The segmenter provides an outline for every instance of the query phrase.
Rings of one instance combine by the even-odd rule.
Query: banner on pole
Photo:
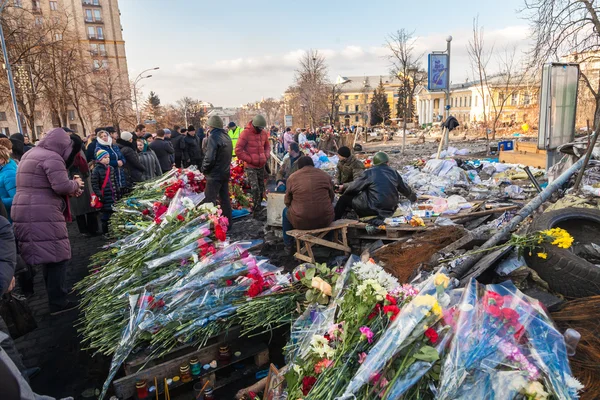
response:
[[[449,89],[448,63],[448,54],[444,53],[432,53],[428,55],[428,89],[430,92],[441,91],[445,91]]]

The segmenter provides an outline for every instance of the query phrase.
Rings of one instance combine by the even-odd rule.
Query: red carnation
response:
[[[397,301],[396,298],[388,294],[386,296],[386,300],[389,304],[393,305],[397,305]]]
[[[308,394],[316,382],[317,381],[316,377],[311,376],[307,376],[303,378],[302,383],[302,392],[304,396],[308,395]]]
[[[226,283],[227,286],[232,286],[233,283],[232,280],[227,280]]]
[[[147,216],[145,215],[149,215],[150,211],[148,209],[144,209],[142,212],[142,215]]]
[[[381,310],[382,308],[380,304],[378,303],[377,303],[374,308],[370,315],[369,313],[368,319],[371,320],[377,316]]]
[[[489,305],[491,306],[486,307],[486,311],[492,316],[496,318],[500,318],[502,315],[502,311],[498,306],[494,305]]]
[[[436,344],[439,338],[438,333],[433,328],[429,328],[424,332],[425,336],[429,339],[432,344]]]
[[[501,295],[495,292],[491,291],[487,291],[484,296],[483,302],[485,306],[491,305],[495,305],[499,307],[502,307],[504,303],[504,297]]]
[[[518,323],[519,317],[519,313],[514,310],[510,308],[505,308],[503,309],[502,310],[502,316],[512,325]]]
[[[216,224],[215,229],[215,236],[219,241],[224,242],[226,239],[226,234],[222,227],[218,224]]]
[[[185,217],[181,215],[177,215],[177,220],[180,221],[185,221]]]
[[[383,312],[389,317],[391,321],[394,321],[399,313],[400,311],[400,309],[395,305],[388,305],[383,307]]]

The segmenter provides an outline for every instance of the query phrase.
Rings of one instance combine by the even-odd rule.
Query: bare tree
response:
[[[260,111],[263,112],[269,127],[275,125],[275,122],[278,121],[283,117],[281,113],[283,106],[282,100],[277,100],[273,98],[268,98],[261,101],[260,104]]]
[[[93,72],[97,75],[94,80],[94,89],[90,95],[96,102],[100,110],[100,123],[106,125],[113,125],[118,131],[123,124],[135,125],[136,117],[132,108],[131,95],[131,88],[127,85],[122,84],[125,80],[118,71],[107,68]]]
[[[483,127],[488,144],[487,148],[489,149],[489,140],[488,125],[486,105],[486,97],[488,92],[486,84],[487,80],[487,70],[493,49],[493,45],[487,52],[484,43],[484,28],[479,26],[478,16],[473,19],[473,25],[472,38],[468,41],[467,50],[471,68],[471,72],[473,76],[472,80],[477,82],[477,90],[482,99],[483,119]]]
[[[389,35],[386,41],[386,46],[389,51],[388,60],[390,63],[390,73],[400,81],[398,109],[398,116],[402,115],[403,123],[403,135],[402,152],[405,152],[407,123],[408,119],[412,119],[414,115],[414,106],[416,89],[426,81],[426,73],[420,65],[423,54],[415,54],[415,43],[414,32],[409,32],[403,28]]]
[[[295,79],[301,104],[309,118],[310,127],[314,128],[317,123],[328,113],[328,98],[329,84],[327,74],[327,67],[324,56],[315,50],[309,50],[301,57],[299,67],[296,71],[296,75]]]
[[[495,52],[495,60],[498,70],[493,76],[489,71],[489,62],[494,54],[492,45],[489,51],[485,48],[484,31],[479,25],[476,17],[473,22],[473,37],[469,42],[467,48],[471,64],[472,73],[479,78],[477,89],[482,99],[482,103],[486,140],[489,140],[487,116],[490,116],[492,139],[495,139],[497,128],[505,107],[513,96],[519,93],[528,78],[529,67],[521,64],[517,56],[516,47],[508,47],[499,52]]]
[[[525,5],[523,11],[527,14],[533,33],[534,45],[531,51],[533,62],[537,65],[550,61],[557,60],[562,56],[569,54],[573,55],[573,60],[582,64],[581,77],[595,101],[594,120],[594,131],[598,131],[600,127],[600,83],[598,68],[584,68],[600,61],[600,7],[597,1],[589,0],[566,1],[562,0],[524,0]]]

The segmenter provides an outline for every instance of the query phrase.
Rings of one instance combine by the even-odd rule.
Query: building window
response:
[[[83,4],[88,5],[99,5],[99,0],[83,0]]]
[[[93,11],[94,16],[94,20],[98,22],[100,22],[102,21],[101,10],[96,9],[96,10]]]
[[[35,19],[35,25],[38,25],[39,26],[43,25],[43,17],[37,16]]]
[[[88,26],[88,38],[93,39],[91,38],[96,38],[96,33],[95,28],[90,26],[89,28]]]
[[[523,104],[526,105],[530,105],[531,102],[530,95],[529,93],[524,93],[523,98]]]
[[[7,121],[7,119],[6,112],[0,112],[0,121]]]
[[[93,43],[91,44],[90,45],[90,53],[93,55],[98,55],[99,51],[98,50],[98,44]]]
[[[68,113],[68,119],[71,121],[75,120],[75,111],[73,110],[69,110]]]
[[[43,132],[43,126],[38,126],[40,125],[36,126],[36,133],[38,138],[42,136]]]
[[[88,22],[93,22],[93,17],[92,10],[88,9],[86,9],[85,12],[85,21]]]
[[[14,0],[14,7],[20,8],[24,7],[22,5],[22,0]]]
[[[108,61],[106,60],[102,60],[101,63],[101,68],[104,69],[108,69]]]
[[[499,95],[499,103],[500,105],[504,103],[505,99],[505,97],[504,93],[500,92]]]
[[[41,111],[35,111],[34,114],[35,119],[40,120],[42,119],[42,115]]]
[[[98,39],[104,39],[103,30],[103,28],[101,27],[96,27],[96,30]]]
[[[93,65],[95,70],[99,70],[100,69],[100,65],[101,65],[99,61],[100,60],[93,60]]]
[[[518,105],[518,95],[519,94],[516,93],[512,94],[511,101],[511,105],[515,106]]]
[[[63,34],[61,33],[56,33],[55,36],[55,41],[61,41],[63,38]]]
[[[471,107],[472,106],[472,102],[473,96],[470,96],[469,99],[469,107]]]
[[[359,122],[359,117],[357,114],[355,117],[355,122],[359,123],[357,122]]]
[[[5,134],[4,135],[8,136],[10,135],[10,131],[8,127],[4,127],[2,128],[1,129],[1,133]]]
[[[107,54],[105,44],[99,44],[98,47],[99,54],[102,56],[106,56]]]
[[[344,100],[348,100],[349,98],[349,96],[347,95],[343,97],[346,99]]]
[[[345,112],[348,113],[349,113],[349,105],[346,105],[345,108]]]
[[[355,100],[358,100],[359,99],[359,95],[355,95],[354,99],[355,97]]]
[[[52,1],[48,2],[50,3],[50,10],[55,11],[59,10],[58,9],[58,5],[56,1]]]
[[[460,97],[459,102],[459,107],[462,107],[463,105],[463,97]]]
[[[360,106],[359,105],[355,105],[355,112],[359,112]]]
[[[78,131],[78,125],[76,124],[71,124],[70,123],[69,128],[72,130],[77,133]]]

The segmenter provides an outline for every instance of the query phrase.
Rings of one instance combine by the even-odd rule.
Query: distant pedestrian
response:
[[[222,119],[217,116],[211,116],[207,122],[209,129],[209,134],[206,140],[206,151],[202,167],[202,171],[206,178],[207,182],[205,192],[205,201],[215,203],[218,201],[221,206],[223,213],[228,219],[230,228],[232,224],[232,213],[229,192],[230,168],[232,156],[232,141],[227,132],[223,129],[224,125]]]
[[[265,185],[266,173],[265,169],[270,153],[269,133],[265,130],[266,122],[265,118],[261,115],[257,115],[247,125],[241,134],[236,146],[235,152],[238,158],[246,163],[246,174],[251,187],[253,200],[253,216],[257,217],[260,210],[265,190]]]
[[[137,149],[140,162],[144,167],[145,170],[142,175],[142,181],[150,180],[162,175],[162,170],[158,159],[155,153],[149,148],[147,143],[143,139],[139,138],[137,140]]]
[[[137,144],[132,142],[133,136],[130,132],[124,131],[117,140],[117,144],[126,161],[125,166],[124,164],[126,174],[127,184],[127,191],[131,190],[135,184],[142,181],[142,176],[145,171],[145,167],[140,162],[137,150]]]
[[[185,141],[184,158],[184,166],[188,167],[193,165],[198,167],[200,169],[202,165],[202,139],[196,135],[196,131],[193,126],[189,126],[187,130],[186,136],[184,140]]]
[[[97,162],[92,172],[91,182],[94,193],[102,204],[101,214],[102,233],[107,234],[109,230],[109,219],[113,212],[111,207],[120,197],[120,192],[117,186],[115,168],[111,167],[109,154],[104,150],[98,150],[96,157]]]
[[[96,152],[99,150],[104,150],[108,152],[110,157],[110,165],[115,169],[115,173],[119,190],[127,189],[127,178],[123,168],[126,162],[126,160],[116,143],[106,130],[103,130],[98,133],[97,139]]]
[[[291,127],[287,127],[283,137],[284,148],[285,152],[289,152],[289,147],[290,143],[294,142],[294,135],[291,131]]]
[[[179,126],[175,126],[171,133],[171,143],[173,147],[174,151],[174,160],[176,168],[182,168],[183,150],[185,146],[184,139],[185,135],[181,135]]]
[[[174,150],[170,142],[166,142],[164,139],[165,132],[161,129],[162,130],[157,131],[157,135],[156,140],[152,141],[149,145],[150,149],[152,149],[156,155],[159,161],[161,168],[162,172],[165,173],[171,170],[173,165],[171,161],[170,156],[174,154]]]
[[[28,265],[42,265],[47,289],[51,314],[55,315],[75,308],[77,304],[67,300],[66,272],[71,256],[71,251],[66,222],[72,220],[67,196],[78,196],[83,193],[84,181],[80,178],[69,179],[67,169],[81,149],[76,147],[69,136],[61,127],[49,131],[39,144],[23,156],[17,172],[17,192],[14,198],[11,213],[21,255]]]
[[[230,138],[232,142],[232,148],[233,146],[232,154],[235,158],[235,148],[239,139],[242,130],[241,127],[237,126],[235,122],[231,121],[228,125],[228,135]]]
[[[9,216],[10,215],[13,199],[16,193],[16,184],[17,164],[11,157],[11,151],[6,147],[0,145],[0,196],[3,204]]]

